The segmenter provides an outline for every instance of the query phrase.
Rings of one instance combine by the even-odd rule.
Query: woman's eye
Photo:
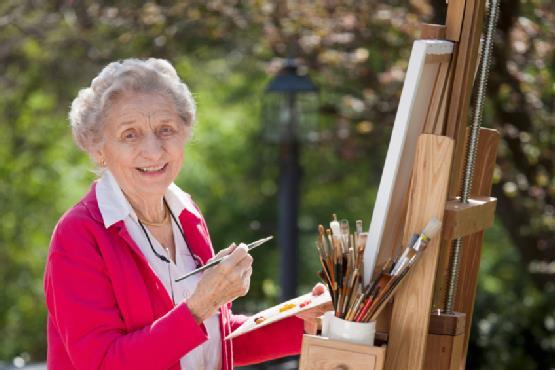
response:
[[[172,135],[175,131],[175,129],[173,127],[169,126],[162,126],[159,131],[161,135],[165,136]]]
[[[126,130],[122,135],[122,139],[129,141],[135,140],[138,136],[136,131],[134,130]]]

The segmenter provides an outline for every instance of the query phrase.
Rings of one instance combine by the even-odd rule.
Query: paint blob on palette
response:
[[[225,338],[227,340],[239,336],[267,325],[297,314],[301,312],[318,306],[327,302],[331,302],[331,297],[327,291],[319,296],[313,296],[311,292],[264,310],[253,315],[233,332]]]

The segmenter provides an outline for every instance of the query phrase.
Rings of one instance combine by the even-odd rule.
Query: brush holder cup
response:
[[[375,333],[375,320],[367,323],[349,321],[336,317],[333,311],[327,311],[322,318],[322,336],[335,340],[343,341],[351,343],[364,345],[373,346]]]

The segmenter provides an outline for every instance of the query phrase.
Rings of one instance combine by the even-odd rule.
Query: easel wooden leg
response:
[[[433,286],[439,249],[439,239],[432,239],[421,259],[410,274],[406,278],[396,295],[394,300],[385,370],[419,370],[423,369],[429,318],[429,313],[431,309]],[[405,245],[413,233],[419,232],[433,216],[442,220],[447,194],[448,179],[453,147],[453,141],[447,137],[424,134],[419,137],[410,185],[407,218],[403,239]]]
[[[430,317],[430,324],[424,369],[429,370],[459,370],[461,363],[465,340],[465,315],[461,313],[453,313],[451,314],[432,314]]]
[[[482,246],[483,231],[478,231],[466,236],[463,240],[463,245],[460,265],[465,267],[459,273],[459,286],[455,299],[454,309],[466,315],[466,326],[459,370],[464,370],[474,306]],[[475,165],[471,196],[476,197],[490,196],[494,168],[500,136],[496,130],[482,128],[480,131],[477,160]],[[442,307],[445,300],[449,255],[448,251],[451,244],[451,240],[443,240],[440,259],[438,266],[438,277],[436,281],[436,293],[434,307]],[[444,225],[444,230],[448,232],[449,225]]]
[[[455,370],[464,370],[466,361],[471,324],[473,316],[474,305],[478,280],[478,271],[480,264],[480,260],[483,240],[483,231],[471,235],[464,239],[462,251],[461,260],[467,267],[464,272],[459,275],[459,286],[463,289],[458,289],[455,299],[454,309],[466,315],[467,319],[467,326],[464,331],[463,336],[464,338],[462,351],[460,354],[460,366]]]

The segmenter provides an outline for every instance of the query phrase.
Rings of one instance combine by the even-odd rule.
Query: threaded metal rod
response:
[[[482,45],[482,58],[480,68],[479,80],[471,131],[466,155],[464,175],[461,197],[461,202],[468,203],[472,186],[472,181],[477,151],[479,134],[482,118],[487,86],[487,78],[489,73],[491,62],[491,57],[493,46],[493,37],[497,21],[499,10],[499,0],[492,0],[490,8],[488,24],[485,41]],[[449,313],[453,312],[454,300],[457,288],[460,269],[460,263],[462,243],[462,238],[457,238],[453,243],[449,273],[449,281],[445,304],[445,311]]]
[[[469,143],[466,161],[464,181],[462,189],[462,193],[461,202],[467,202],[472,188],[472,181],[479,136],[479,132],[483,115],[483,108],[486,96],[488,77],[491,64],[491,56],[493,48],[493,40],[499,9],[499,0],[493,0],[491,6],[486,38],[482,50],[482,60],[481,64],[478,88]]]

